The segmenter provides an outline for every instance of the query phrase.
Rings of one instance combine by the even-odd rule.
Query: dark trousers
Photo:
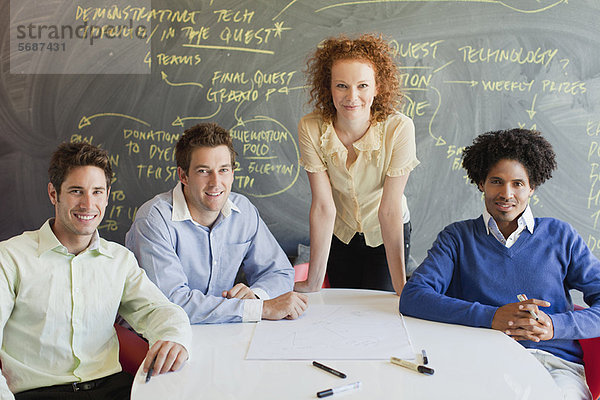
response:
[[[67,385],[60,385],[40,388],[29,390],[15,394],[15,400],[44,400],[48,399],[55,400],[69,400],[73,399],[80,400],[84,399],[89,400],[126,400],[130,399],[131,388],[134,377],[126,372],[122,372],[108,376],[97,388],[83,391],[75,391]]]
[[[390,291],[394,291],[388,266],[384,244],[376,247],[370,247],[366,245],[364,235],[356,233],[347,246],[333,235],[327,267],[327,273],[331,288],[347,288],[370,289]],[[409,258],[411,226],[409,222],[404,225],[404,257],[406,265]]]

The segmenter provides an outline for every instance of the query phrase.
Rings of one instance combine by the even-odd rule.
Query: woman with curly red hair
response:
[[[307,73],[313,112],[303,117],[299,124],[300,163],[307,172],[312,194],[310,213],[310,261],[308,279],[295,284],[295,290],[302,292],[318,291],[327,272],[330,286],[386,290],[400,293],[406,281],[405,262],[408,258],[410,229],[409,215],[404,191],[410,172],[417,164],[414,125],[411,119],[395,110],[401,98],[397,67],[393,60],[389,45],[380,35],[365,34],[353,39],[343,35],[325,40],[312,55],[307,64]]]

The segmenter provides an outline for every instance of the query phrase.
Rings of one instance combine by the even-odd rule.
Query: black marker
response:
[[[344,379],[348,376],[347,375],[343,373],[331,368],[316,361],[313,361],[313,366],[314,366],[330,373],[340,378]]]
[[[147,384],[151,378],[152,374],[154,370],[155,360],[156,362],[156,355],[152,360],[152,361],[148,370],[145,381]]]
[[[317,393],[317,397],[320,398],[326,397],[339,393],[350,390],[359,389],[361,385],[361,382],[356,382],[354,383],[335,388],[325,390],[318,392]]]
[[[425,349],[422,349],[421,353],[422,355],[423,365],[427,365],[428,363],[428,359]]]

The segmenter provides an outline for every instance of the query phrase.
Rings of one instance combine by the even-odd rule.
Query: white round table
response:
[[[132,400],[153,399],[218,399],[222,400],[253,399],[316,399],[316,392],[356,381],[362,381],[361,389],[335,395],[331,398],[366,399],[437,399],[510,400],[558,399],[557,387],[542,365],[518,343],[499,331],[446,324],[404,317],[409,334],[416,351],[426,349],[430,366],[436,370],[434,376],[428,376],[397,366],[385,361],[320,360],[347,374],[348,379],[340,379],[311,366],[309,361],[266,360],[262,361],[244,359],[257,324],[250,323],[207,325],[193,325],[192,359],[180,371],[154,376],[147,385],[141,369],[135,377],[132,393]],[[372,305],[389,307],[389,312],[398,315],[398,297],[387,292],[347,289],[324,289],[317,293],[309,294],[309,304],[356,305]]]

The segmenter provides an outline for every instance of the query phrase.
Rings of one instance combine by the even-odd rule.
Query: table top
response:
[[[436,370],[434,376],[427,376],[392,364],[387,360],[337,360],[333,361],[319,360],[347,374],[347,379],[341,379],[313,367],[310,361],[268,360],[245,360],[256,325],[251,323],[205,325],[193,325],[193,338],[192,358],[181,370],[153,377],[147,385],[141,368],[134,380],[131,399],[187,399],[191,398],[222,399],[315,399],[318,391],[359,381],[363,384],[360,389],[338,394],[334,396],[356,399],[411,398],[411,400],[440,398],[451,399],[522,399],[541,398],[549,400],[559,398],[555,383],[540,363],[517,342],[499,331],[433,322],[404,316],[410,338],[416,351],[426,349],[430,366]],[[349,289],[324,289],[317,293],[309,294],[309,304],[360,305],[389,306],[390,312],[398,314],[398,296],[387,292]]]

